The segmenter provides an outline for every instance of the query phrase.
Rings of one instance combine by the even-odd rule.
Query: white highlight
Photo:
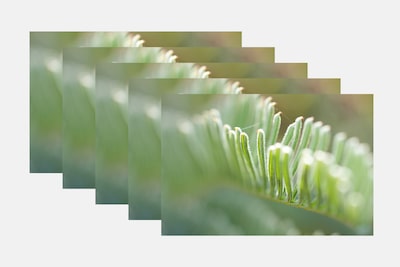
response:
[[[159,119],[161,116],[161,111],[159,106],[154,104],[153,105],[149,105],[145,110],[146,115],[150,118],[156,120],[154,119]]]
[[[113,100],[121,104],[127,103],[128,99],[127,93],[122,89],[114,89],[112,95]]]
[[[193,131],[193,127],[192,123],[189,122],[189,121],[186,121],[179,123],[178,127],[181,133],[182,132],[184,134],[189,134]]]
[[[83,73],[79,78],[79,80],[80,84],[88,89],[94,89],[95,83],[94,77],[94,73]]]
[[[47,69],[51,72],[56,73],[60,73],[62,68],[62,64],[61,59],[56,57],[52,57],[45,60],[45,65]]]

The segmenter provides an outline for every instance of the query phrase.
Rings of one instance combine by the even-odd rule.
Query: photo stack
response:
[[[243,47],[241,31],[145,32],[30,32],[30,173],[62,173],[64,190],[95,189],[95,205],[123,204],[128,207],[127,220],[161,220],[161,235],[373,235],[373,94],[341,94],[340,77],[308,77],[308,62],[275,62],[275,52],[280,47]]]

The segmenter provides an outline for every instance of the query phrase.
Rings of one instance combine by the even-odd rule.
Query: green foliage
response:
[[[201,154],[196,150],[191,150],[192,155],[200,165],[200,169],[207,170],[208,174],[216,179],[228,176],[237,181],[241,181],[248,192],[255,192],[261,197],[299,208],[314,211],[342,222],[351,227],[355,233],[372,233],[372,155],[366,144],[362,144],[355,138],[346,138],[343,133],[337,133],[333,138],[333,144],[331,144],[331,128],[319,121],[314,122],[312,118],[305,118],[299,117],[285,129],[282,139],[277,141],[280,124],[281,114],[274,111],[274,104],[270,98],[242,95],[239,100],[229,99],[230,104],[221,105],[220,110],[213,109],[202,114],[200,118],[193,121],[195,131],[181,131],[188,143],[187,147],[192,147],[194,142],[199,143],[203,146]],[[236,124],[262,126],[258,129],[233,127]],[[229,114],[255,114],[244,119]],[[223,116],[230,117],[232,125],[223,123]],[[252,149],[250,143],[254,144]]]
[[[311,234],[315,233],[372,234],[373,198],[372,153],[367,145],[341,132],[334,134],[330,126],[311,118],[298,117],[284,129],[281,129],[283,113],[275,111],[276,105],[271,98],[257,95],[235,97],[201,114],[172,126],[171,117],[161,120],[158,98],[154,99],[136,96],[143,108],[132,116],[128,115],[127,102],[128,96],[125,88],[123,92],[108,91],[100,106],[107,110],[106,114],[116,114],[111,121],[118,122],[126,136],[126,125],[143,126],[142,133],[151,132],[155,134],[134,138],[136,153],[140,160],[134,162],[136,172],[145,160],[154,159],[149,152],[160,151],[160,136],[163,143],[163,162],[151,162],[162,167],[164,183],[163,212],[163,234],[196,234]],[[62,170],[61,160],[62,98],[60,65],[62,48],[66,46],[93,47],[141,47],[144,41],[138,36],[125,33],[61,33],[50,38],[46,33],[32,33],[31,38],[31,126],[31,172],[58,172]],[[176,64],[156,69],[150,68],[148,77],[191,78],[207,79],[210,74],[206,67],[189,63],[180,65]],[[227,80],[212,80],[205,86],[192,86],[169,91],[173,93],[214,94],[210,99],[219,100],[218,94],[241,94],[243,88],[237,83]],[[128,53],[116,58],[126,62],[154,62],[175,63],[177,56],[171,51],[160,48],[152,48]],[[77,78],[73,87],[88,95],[88,107],[94,106],[93,88]],[[114,135],[109,133],[110,127],[106,124],[105,136],[110,150],[105,154],[112,156],[116,147],[113,141]],[[126,183],[120,183],[121,190],[126,190]],[[117,174],[115,170],[105,176],[110,177]],[[160,92],[148,94],[160,98]],[[179,198],[181,192],[191,197]],[[158,133],[163,122],[163,134]],[[167,111],[172,112],[173,108],[168,107]]]

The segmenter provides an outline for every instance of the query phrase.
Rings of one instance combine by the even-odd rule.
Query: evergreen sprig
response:
[[[204,164],[212,164],[214,170],[224,173],[229,169],[228,174],[234,177],[239,177],[246,187],[268,197],[288,204],[313,210],[330,216],[356,227],[372,224],[372,155],[367,145],[361,143],[355,138],[347,138],[344,133],[336,133],[331,144],[332,136],[330,126],[326,125],[319,121],[315,122],[313,118],[298,117],[293,123],[288,126],[280,140],[277,137],[280,130],[280,112],[275,113],[274,104],[271,98],[263,98],[259,96],[235,102],[235,110],[225,110],[221,108],[222,112],[227,113],[243,112],[243,108],[249,106],[255,107],[253,111],[257,114],[255,124],[262,127],[254,131],[247,132],[241,128],[222,123],[220,111],[205,112],[202,116],[202,126],[198,125],[193,128],[206,127],[208,131],[207,135],[198,134],[196,141],[202,144],[208,159]],[[255,140],[255,149],[251,149],[250,143]],[[197,159],[200,164],[204,158],[204,154]],[[220,157],[223,150],[225,157]]]

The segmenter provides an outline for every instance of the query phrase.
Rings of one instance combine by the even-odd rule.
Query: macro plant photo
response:
[[[190,63],[199,61],[204,62],[226,62],[239,60],[243,61],[274,62],[274,48],[247,48],[243,50],[237,47],[160,47],[143,47],[143,41],[135,34],[136,39],[131,42],[132,47],[69,47],[63,49],[62,84],[63,128],[62,132],[63,140],[62,156],[63,174],[63,188],[95,188],[95,139],[96,133],[94,104],[95,100],[95,88],[96,66],[102,63],[124,63],[172,63],[176,61]],[[179,53],[179,59],[175,55]],[[221,54],[226,56],[221,58]]]
[[[63,188],[95,189],[95,204],[122,204],[128,206],[128,220],[161,220],[161,235],[373,235],[373,94],[341,94],[340,78],[309,78],[307,62],[275,62],[275,47],[241,47],[241,32],[30,32],[30,173],[63,173]]]
[[[65,48],[74,47],[141,47],[144,43],[149,47],[158,47],[162,46],[179,47],[206,46],[235,47],[241,47],[241,32],[30,32],[30,142],[30,173],[61,173],[63,165],[63,141],[62,137],[63,127],[63,82],[62,78],[63,64],[63,53]],[[170,55],[165,52],[161,52],[152,50],[144,53],[140,57],[151,61],[154,56],[161,62],[165,62],[165,54],[169,59]],[[100,60],[100,58],[92,57],[92,59]],[[89,186],[83,182],[82,186]],[[87,166],[83,168],[91,168]]]
[[[169,95],[163,97],[162,124],[162,234],[167,235],[241,235],[354,234],[369,235],[373,233],[372,164],[372,95],[246,95],[219,96],[211,99],[204,95]]]
[[[281,78],[249,78],[243,79],[239,78],[229,79],[224,78],[192,79],[143,79],[135,78],[130,80],[129,89],[129,154],[129,173],[128,177],[129,191],[129,219],[161,219],[161,119],[161,104],[165,109],[168,103],[161,103],[162,95],[175,93],[182,94],[210,94],[209,99],[214,98],[213,94],[230,94],[247,93],[248,89],[260,94],[271,94],[275,92],[286,93],[291,92],[296,94],[309,93],[313,91],[338,94],[341,88],[335,79],[322,79],[318,80]],[[247,84],[247,88],[238,85]],[[223,77],[230,77],[228,73]],[[121,191],[118,195],[124,195]]]
[[[130,78],[173,78],[177,79],[188,78],[194,78],[207,79],[211,73],[204,68],[203,64],[211,65],[217,73],[212,76],[219,78],[264,77],[285,77],[292,78],[301,77],[305,79],[307,71],[306,64],[300,63],[253,63],[245,62],[233,63],[220,62],[216,63],[176,63],[172,64],[158,63],[108,63],[98,64],[96,68],[96,106],[95,110],[96,116],[96,179],[96,204],[128,204],[127,178],[128,156],[127,146],[128,138],[124,137],[127,133],[126,112],[127,84]],[[202,88],[203,93],[234,93],[234,89],[226,86],[219,87],[220,83],[216,83],[208,88]],[[160,212],[151,211],[141,212],[137,209],[135,218],[140,219],[160,219]],[[159,107],[159,97],[164,89],[159,87],[159,93],[150,97],[150,102],[155,100]],[[140,103],[135,102],[135,96],[127,106],[137,107]],[[136,164],[137,168],[144,164],[143,160],[138,159]],[[156,215],[148,216],[140,216],[147,213]],[[257,72],[250,71],[258,68],[262,70]],[[142,128],[140,124],[136,126],[133,123],[133,127]],[[143,192],[143,188],[137,188],[138,191]],[[186,92],[190,93],[191,89],[186,88]],[[146,140],[140,141],[147,144]],[[158,195],[156,191],[151,193]],[[232,85],[236,88],[238,84]],[[232,69],[236,70],[233,74]],[[116,101],[120,104],[115,105]],[[117,107],[125,107],[120,109]]]

